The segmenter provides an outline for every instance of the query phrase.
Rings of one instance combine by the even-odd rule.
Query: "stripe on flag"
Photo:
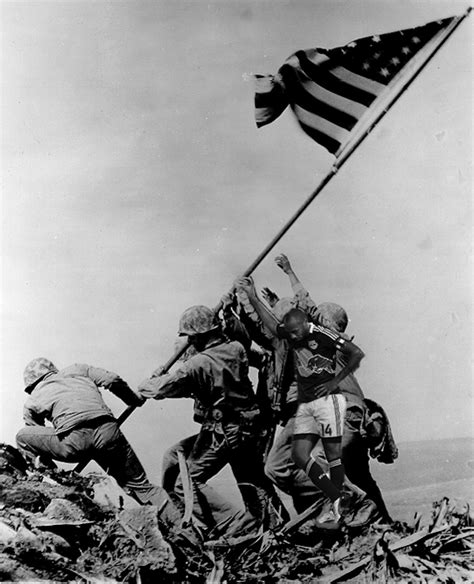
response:
[[[349,132],[337,124],[333,123],[327,119],[316,114],[314,114],[297,105],[293,105],[293,111],[301,124],[327,135],[331,139],[341,142],[349,137]]]
[[[449,18],[410,29],[359,39],[346,45],[329,50],[318,48],[297,51],[286,60],[276,75],[257,76],[255,101],[257,126],[261,127],[275,120],[290,105],[302,129],[313,139],[334,154],[339,153],[352,136],[352,132],[358,124],[392,88],[409,67],[415,57],[434,39],[444,32],[455,19]]]

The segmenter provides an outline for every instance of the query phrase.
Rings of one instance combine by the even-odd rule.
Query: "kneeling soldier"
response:
[[[109,474],[114,477],[121,487],[141,504],[152,504],[158,507],[160,519],[170,526],[180,521],[180,514],[162,488],[151,483],[133,449],[120,429],[111,411],[105,403],[99,390],[100,386],[108,389],[128,405],[140,406],[145,402],[116,373],[84,364],[75,364],[59,371],[49,359],[36,358],[27,365],[24,373],[25,391],[29,396],[24,407],[24,419],[26,426],[17,433],[16,440],[20,451],[28,458],[39,456],[42,462],[49,465],[55,460],[65,462],[86,462],[93,459]],[[53,426],[44,426],[47,419]]]

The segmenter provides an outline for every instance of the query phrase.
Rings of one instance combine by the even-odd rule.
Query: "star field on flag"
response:
[[[354,40],[346,45],[328,50],[320,48],[301,50],[290,56],[275,75],[257,75],[255,102],[257,127],[272,123],[290,105],[302,129],[312,138],[335,155],[350,139],[352,131],[360,119],[372,106],[377,99],[390,90],[392,82],[400,77],[415,56],[435,37],[443,33],[455,18],[447,18],[418,27]]]

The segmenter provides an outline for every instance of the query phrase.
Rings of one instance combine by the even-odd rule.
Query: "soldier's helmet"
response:
[[[346,312],[340,305],[329,302],[325,302],[318,305],[315,315],[315,321],[325,327],[341,333],[344,332],[348,324],[348,317]]]
[[[29,362],[25,368],[23,376],[24,377],[25,389],[26,393],[31,393],[36,383],[47,374],[53,372],[58,372],[58,370],[52,362],[46,358],[40,357],[41,358],[36,358]]]
[[[191,336],[204,334],[219,328],[219,323],[214,311],[207,307],[202,305],[196,305],[185,310],[180,319],[179,324],[178,335],[183,336]]]

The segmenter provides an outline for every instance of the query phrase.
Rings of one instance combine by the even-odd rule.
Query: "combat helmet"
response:
[[[49,373],[55,373],[59,371],[52,362],[46,358],[40,357],[41,358],[36,358],[29,362],[25,368],[23,376],[25,385],[25,392],[29,393],[33,390],[35,385],[46,375]]]
[[[325,302],[318,305],[315,315],[314,320],[325,327],[337,331],[335,332],[343,333],[348,325],[348,317],[346,311],[340,305],[330,302]]]
[[[204,334],[218,329],[220,325],[213,310],[203,305],[195,305],[185,310],[180,319],[178,333],[179,336],[192,336]]]

